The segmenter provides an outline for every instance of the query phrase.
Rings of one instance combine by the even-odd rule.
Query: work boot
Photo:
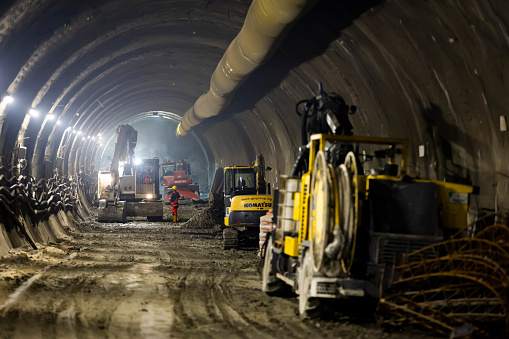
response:
[[[176,222],[177,220],[177,216],[175,215],[173,215],[173,222]]]

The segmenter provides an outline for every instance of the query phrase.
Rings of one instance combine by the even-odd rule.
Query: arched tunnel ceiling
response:
[[[503,0],[481,1],[352,1],[322,0],[298,20],[269,60],[245,82],[224,114],[205,121],[193,130],[209,153],[209,160],[216,166],[251,162],[257,153],[262,152],[273,169],[271,181],[277,183],[277,175],[290,172],[299,144],[300,123],[294,112],[296,102],[315,95],[318,80],[322,82],[326,91],[338,93],[360,109],[351,119],[357,135],[409,138],[411,146],[409,166],[412,175],[473,184],[482,188],[477,207],[507,206],[509,179],[508,133],[501,124],[507,115],[509,64],[509,3]],[[101,145],[88,139],[82,141],[73,134],[64,134],[67,125],[90,136],[105,132],[143,112],[164,111],[182,115],[208,88],[211,75],[226,49],[241,28],[251,1],[90,0],[86,1],[36,0],[4,0],[0,5],[0,96],[11,95],[16,99],[12,104],[0,106],[1,121],[0,150],[4,161],[9,161],[19,144],[26,145],[30,171],[35,176],[44,176],[44,161],[56,162],[57,156],[66,159],[65,169],[72,173],[82,165],[91,170],[92,162]],[[48,112],[58,117],[59,125],[43,116]],[[27,116],[29,108],[39,110],[40,117]],[[419,145],[425,154],[418,154]]]

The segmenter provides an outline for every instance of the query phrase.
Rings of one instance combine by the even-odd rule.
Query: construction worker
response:
[[[151,182],[151,177],[149,173],[146,177],[145,175],[144,182],[146,184],[150,184]]]
[[[177,212],[179,204],[178,205],[178,200],[180,197],[180,195],[178,191],[176,186],[173,186],[172,189],[173,190],[170,195],[170,201],[171,207],[173,214],[173,222],[177,222],[178,221],[178,217]]]

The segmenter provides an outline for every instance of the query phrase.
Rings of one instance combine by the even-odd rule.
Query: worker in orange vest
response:
[[[178,220],[178,215],[177,213],[179,204],[178,203],[180,196],[179,192],[177,191],[177,187],[173,185],[172,190],[173,190],[171,194],[170,195],[170,201],[171,207],[173,214],[173,222],[177,222]]]
[[[144,179],[144,183],[146,184],[150,184],[151,182],[151,177],[149,173]]]

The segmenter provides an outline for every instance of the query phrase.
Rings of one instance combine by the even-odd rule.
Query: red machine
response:
[[[169,205],[169,194],[172,187],[176,186],[181,198],[179,199],[187,199],[200,200],[198,185],[192,183],[191,169],[190,166],[185,159],[178,160],[177,162],[173,162],[169,159],[165,159],[161,166],[161,175],[163,179],[164,193],[164,202]]]

